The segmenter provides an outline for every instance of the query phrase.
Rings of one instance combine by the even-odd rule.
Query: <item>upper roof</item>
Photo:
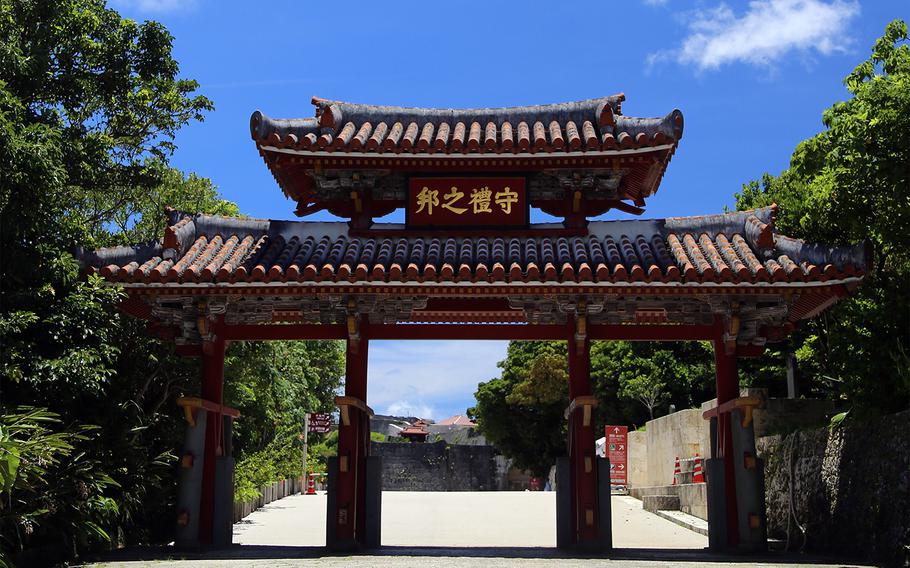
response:
[[[843,247],[812,244],[777,233],[774,227],[776,206],[762,209],[708,216],[589,223],[587,237],[526,236],[522,237],[489,237],[381,236],[382,227],[395,229],[395,225],[377,225],[372,237],[350,236],[348,224],[244,219],[171,212],[171,223],[161,241],[130,247],[113,247],[82,254],[82,262],[108,280],[145,288],[214,286],[223,288],[254,283],[290,286],[324,283],[386,283],[401,282],[425,284],[455,282],[489,285],[508,283],[595,283],[599,285],[630,284],[702,286],[706,284],[785,285],[861,279],[871,259],[863,244]]]
[[[274,119],[258,111],[253,113],[250,123],[251,135],[259,144],[282,148],[350,152],[400,152],[413,153],[454,152],[477,153],[578,151],[645,147],[676,143],[682,135],[683,119],[679,109],[659,118],[635,118],[621,115],[621,103],[626,96],[618,95],[565,103],[516,107],[461,109],[415,108],[347,103],[313,97],[316,117],[295,119]]]
[[[317,204],[340,216],[349,217],[347,192],[340,200],[332,190],[379,184],[371,197],[379,217],[387,212],[379,202],[401,201],[396,192],[402,180],[387,178],[391,174],[506,172],[535,175],[604,176],[612,181],[610,199],[630,200],[639,208],[656,190],[683,133],[683,115],[678,109],[656,119],[623,116],[621,105],[624,94],[567,103],[499,108],[449,109],[366,105],[314,98],[315,117],[276,119],[256,110],[250,118],[250,132],[264,160],[285,194],[298,202],[300,216],[320,209]],[[600,199],[589,180],[576,182],[577,189]],[[338,172],[357,172],[358,178],[352,181]],[[601,203],[594,215],[606,210]]]

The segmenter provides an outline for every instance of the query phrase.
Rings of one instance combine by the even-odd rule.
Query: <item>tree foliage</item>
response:
[[[802,374],[814,392],[840,399],[845,404],[865,411],[886,412],[905,409],[910,401],[908,345],[910,341],[910,150],[910,51],[906,23],[896,20],[887,26],[884,36],[876,41],[871,57],[857,66],[843,81],[851,97],[825,110],[822,117],[825,130],[798,145],[787,169],[777,176],[767,175],[744,186],[737,198],[737,208],[745,209],[778,203],[781,211],[777,223],[779,231],[813,242],[847,244],[868,240],[875,254],[872,269],[855,295],[816,320],[805,323],[790,341]]]
[[[144,324],[116,309],[124,294],[95,278],[83,278],[73,251],[161,238],[167,205],[188,211],[237,215],[237,206],[222,199],[210,180],[176,171],[168,165],[177,129],[212,108],[210,100],[195,94],[196,82],[181,78],[171,51],[172,37],[160,23],[125,20],[99,0],[0,0],[0,387],[0,465],[4,499],[0,500],[0,552],[26,565],[65,561],[95,547],[171,541],[174,523],[176,449],[183,443],[184,422],[174,403],[176,396],[199,393],[199,361],[175,356],[172,344],[148,337]],[[233,344],[228,351],[226,402],[236,404],[250,420],[238,422],[238,458],[280,444],[283,452],[293,444],[282,432],[299,432],[303,409],[323,409],[341,374],[337,344]]]
[[[477,421],[479,430],[505,455],[512,458],[516,467],[532,471],[537,476],[546,475],[558,456],[565,452],[566,428],[563,412],[568,402],[567,372],[566,367],[567,355],[565,342],[530,341],[525,342],[511,341],[508,347],[506,359],[497,364],[502,370],[501,377],[479,384],[475,395],[476,405],[468,410],[469,417]]]
[[[0,545],[29,562],[61,560],[102,542],[142,542],[161,534],[173,496],[170,455],[179,431],[179,421],[159,412],[178,392],[195,392],[195,367],[174,357],[170,346],[146,338],[142,325],[121,315],[115,307],[122,294],[95,279],[81,280],[73,251],[79,246],[94,247],[119,241],[112,218],[130,218],[137,234],[164,211],[154,197],[166,189],[206,208],[225,208],[213,188],[184,177],[166,166],[176,129],[212,106],[206,98],[192,95],[196,83],[178,78],[178,65],[171,56],[171,36],[158,24],[127,21],[99,2],[1,0],[0,5],[0,164],[0,349],[1,413],[15,413],[17,405],[47,407],[60,421],[42,421],[44,427],[69,440],[68,459],[46,463],[48,487],[19,469],[2,518],[0,533],[22,537]],[[28,555],[33,552],[47,555],[39,560]]]
[[[565,454],[567,433],[564,411],[569,402],[566,341],[514,341],[509,344],[506,359],[497,364],[502,370],[501,376],[480,384],[475,394],[477,404],[468,411],[483,435],[518,466],[539,476],[546,475],[558,456]],[[642,424],[652,415],[652,411],[672,402],[679,408],[691,408],[713,397],[714,374],[712,353],[708,344],[701,342],[658,343],[606,342],[591,343],[591,376],[593,391],[599,402],[594,417],[599,432],[605,424]],[[649,409],[638,400],[646,395],[653,407]],[[659,385],[654,394],[645,391]]]
[[[225,378],[226,384],[225,403],[242,409],[242,418],[233,424],[234,455],[237,459],[235,474],[235,499],[240,501],[258,496],[260,486],[273,481],[300,476],[302,468],[302,434],[306,412],[331,412],[334,408],[333,398],[344,372],[344,344],[337,341],[278,341],[274,342],[246,342],[232,345],[226,359]],[[325,457],[317,451],[321,436],[310,434],[309,463],[311,471],[324,471]]]
[[[594,391],[599,403],[596,415],[602,424],[641,425],[655,414],[665,414],[672,403],[677,409],[698,407],[701,403],[714,397],[715,378],[711,345],[705,342],[638,342],[617,341],[613,342],[593,342],[591,354],[591,372]],[[650,410],[640,399],[644,394],[653,406]]]

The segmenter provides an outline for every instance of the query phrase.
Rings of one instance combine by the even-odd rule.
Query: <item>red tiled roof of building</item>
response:
[[[424,436],[428,435],[427,422],[421,419],[419,419],[405,428],[399,432],[399,435],[408,436]]]
[[[862,244],[849,247],[831,247],[809,244],[775,232],[772,207],[759,210],[709,216],[652,220],[590,222],[587,237],[435,237],[428,235],[409,237],[351,237],[345,223],[265,221],[174,213],[162,243],[104,249],[84,254],[83,261],[107,280],[137,286],[226,286],[256,283],[292,285],[327,283],[469,283],[480,285],[523,283],[569,283],[662,285],[677,286],[728,284],[765,286],[783,284],[819,283],[863,277],[870,257]]]
[[[462,415],[457,415],[448,418],[436,423],[436,425],[443,426],[475,426],[477,425],[466,416]]]

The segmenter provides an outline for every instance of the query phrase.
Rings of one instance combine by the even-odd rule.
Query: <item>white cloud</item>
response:
[[[368,396],[367,403],[379,414],[408,415],[437,420],[464,413],[466,407],[473,405],[473,396],[478,383],[499,376],[500,372],[495,363],[505,358],[508,341],[435,340],[409,341],[371,341],[369,345]]]
[[[153,14],[161,14],[192,10],[196,8],[197,0],[112,0],[112,5],[118,9],[131,10],[142,13]]]
[[[415,404],[409,401],[395,401],[385,407],[385,411],[380,414],[408,417],[427,418],[434,417],[436,413],[432,407],[422,403]]]
[[[748,10],[739,17],[727,4],[722,3],[711,9],[698,11],[687,16],[688,34],[678,48],[650,54],[646,60],[649,66],[668,59],[694,66],[699,70],[716,69],[726,64],[741,62],[759,66],[768,66],[793,51],[806,55],[814,52],[825,55],[844,50],[850,41],[846,33],[848,23],[859,14],[860,8],[857,0],[754,0],[748,4]]]

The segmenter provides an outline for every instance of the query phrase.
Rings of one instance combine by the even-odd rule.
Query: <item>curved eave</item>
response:
[[[430,161],[444,159],[498,161],[505,159],[519,159],[523,158],[541,160],[546,159],[550,160],[577,157],[620,156],[630,156],[673,149],[677,146],[674,142],[665,144],[635,148],[570,151],[555,153],[544,153],[527,151],[504,154],[447,152],[443,153],[423,154],[385,153],[379,152],[373,153],[365,152],[361,153],[332,151],[328,150],[301,150],[265,145],[259,146],[263,151],[272,152],[288,155],[331,158],[381,158],[386,160],[415,161]]]
[[[279,292],[286,289],[293,294],[300,293],[301,288],[345,288],[353,290],[386,289],[396,288],[409,289],[420,288],[418,293],[450,295],[454,292],[487,292],[497,295],[508,289],[536,289],[551,294],[556,287],[560,293],[578,293],[578,289],[614,290],[616,294],[634,293],[647,290],[650,295],[689,293],[696,291],[708,291],[722,293],[739,293],[745,290],[755,293],[775,293],[784,291],[859,285],[865,276],[852,276],[820,282],[761,282],[757,283],[707,282],[635,282],[531,281],[457,282],[453,281],[427,280],[392,282],[382,280],[370,281],[333,280],[293,282],[236,282],[192,283],[170,282],[146,283],[110,282],[129,290],[213,291],[220,294],[228,290],[266,290],[270,292]]]

